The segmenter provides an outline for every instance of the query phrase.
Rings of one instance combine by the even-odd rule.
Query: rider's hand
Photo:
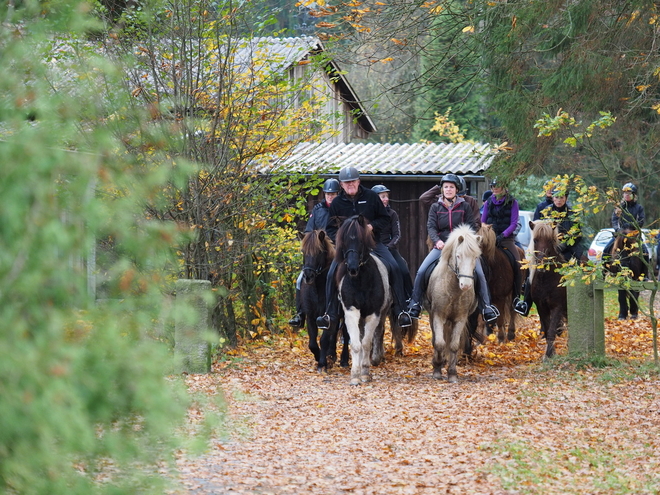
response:
[[[443,249],[445,244],[442,240],[438,240],[435,244],[435,248],[439,250]]]
[[[496,244],[497,246],[501,246],[502,242],[504,238],[502,234],[500,234],[496,236]]]

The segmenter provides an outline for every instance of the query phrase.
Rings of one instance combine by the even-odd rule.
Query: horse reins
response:
[[[473,280],[475,279],[474,275],[469,275],[461,274],[458,269],[456,262],[452,268],[450,265],[450,268],[460,280],[461,277],[466,278],[468,278]]]
[[[366,262],[368,260],[362,258],[362,254],[355,249],[351,248],[348,249],[343,251],[344,255],[344,263],[347,263],[347,255],[352,252],[356,253],[358,255],[359,261],[359,267],[363,266]]]

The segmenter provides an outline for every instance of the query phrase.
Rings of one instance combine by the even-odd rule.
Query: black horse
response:
[[[557,228],[548,223],[542,221],[530,222],[532,233],[532,240],[529,248],[535,253],[530,269],[531,293],[532,299],[536,305],[541,324],[541,336],[546,338],[546,351],[544,359],[550,358],[555,355],[555,338],[560,335],[567,318],[567,300],[566,287],[560,285],[562,276],[557,270],[565,261],[559,247],[559,241]]]
[[[335,259],[337,265],[336,278],[339,297],[344,313],[344,319],[350,338],[350,345],[352,361],[351,378],[350,385],[358,385],[371,380],[370,365],[379,365],[384,356],[383,331],[385,320],[391,309],[392,298],[387,269],[382,261],[371,253],[376,244],[371,232],[368,228],[366,218],[360,215],[346,219],[338,231],[336,240],[337,244]],[[326,345],[325,331],[322,340],[322,348]]]
[[[605,265],[606,269],[615,274],[624,271],[628,272],[633,280],[641,281],[646,277],[649,264],[648,254],[641,253],[641,247],[642,241],[638,231],[627,229],[615,234],[615,239],[611,249],[608,253],[603,253],[605,261]],[[629,315],[632,320],[638,318],[638,305],[639,291],[631,291],[621,288],[618,292],[619,311],[618,320],[625,320]]]
[[[326,369],[336,361],[337,334],[335,332],[333,344],[325,347],[318,345],[318,328],[316,322],[316,318],[324,313],[326,305],[326,295],[325,291],[327,275],[330,265],[335,255],[335,249],[330,239],[323,230],[314,230],[306,234],[302,240],[301,245],[303,256],[303,277],[300,294],[303,311],[306,317],[309,341],[308,346],[318,364],[319,371]],[[341,359],[341,366],[348,366],[348,335],[343,324],[344,344]]]

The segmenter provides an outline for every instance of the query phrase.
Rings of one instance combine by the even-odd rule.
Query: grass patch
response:
[[[644,469],[634,473],[624,467],[644,462],[653,451],[643,446],[638,450],[612,450],[612,446],[604,444],[592,446],[574,445],[560,450],[539,446],[536,442],[515,439],[480,445],[480,449],[493,453],[492,462],[481,470],[498,477],[503,488],[511,493],[532,494],[564,493],[569,494],[599,493],[616,494],[657,493],[660,486],[660,479]]]

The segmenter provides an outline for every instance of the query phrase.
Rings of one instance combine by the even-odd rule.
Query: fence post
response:
[[[176,283],[175,342],[175,356],[180,364],[180,371],[190,373],[209,373],[211,369],[211,354],[210,343],[205,335],[210,329],[211,314],[207,296],[211,288],[211,282],[203,280],[178,279]]]
[[[594,285],[588,285],[577,279],[572,286],[567,286],[568,314],[568,326],[569,330],[568,343],[568,354],[594,354],[605,355],[603,312],[603,290],[595,290]]]

